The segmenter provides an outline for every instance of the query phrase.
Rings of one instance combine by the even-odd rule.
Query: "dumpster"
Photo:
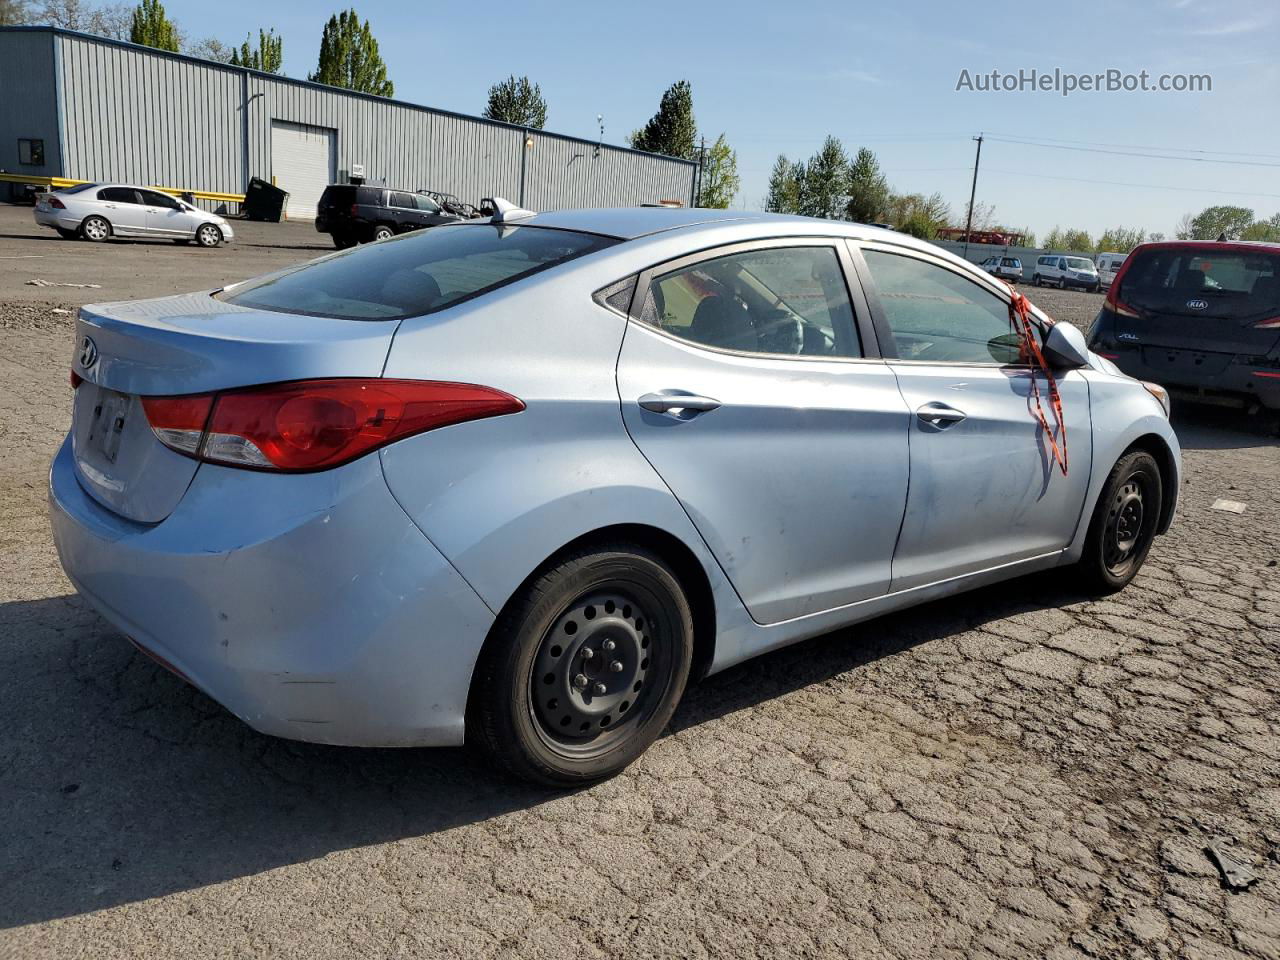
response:
[[[268,222],[280,222],[289,193],[257,177],[250,180],[245,196],[243,212],[246,218],[250,220]]]

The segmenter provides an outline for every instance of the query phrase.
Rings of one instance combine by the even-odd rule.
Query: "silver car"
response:
[[[216,247],[235,238],[233,228],[224,217],[201,210],[160,190],[127,185],[89,183],[39,195],[34,211],[35,223],[55,229],[65,239],[81,238],[99,243],[114,237],[173,240],[179,243],[195,242],[204,247]]]
[[[495,218],[417,232],[211,292],[83,308],[77,323],[73,428],[51,466],[51,518],[62,565],[80,593],[137,645],[263,733],[348,746],[476,745],[509,770],[542,783],[573,784],[611,775],[636,758],[665,728],[688,682],[766,651],[932,599],[1039,570],[1062,567],[1100,593],[1125,587],[1175,514],[1181,459],[1162,389],[1130,379],[1086,348],[1080,332],[1032,312],[1029,331],[1057,379],[1065,432],[1053,422],[1048,378],[1011,330],[1009,288],[979,269],[924,242],[851,223],[708,210],[620,209],[529,214],[497,201]]]

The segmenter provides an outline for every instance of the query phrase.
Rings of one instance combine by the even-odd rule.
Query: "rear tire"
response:
[[[57,227],[56,231],[59,237],[66,240],[72,240],[77,239],[80,235],[78,231],[71,229]]]
[[[112,228],[108,221],[100,216],[93,215],[85,218],[80,225],[79,234],[85,239],[91,242],[104,242],[112,236]]]
[[[639,545],[618,542],[583,549],[559,559],[507,603],[479,658],[470,691],[467,722],[468,740],[509,773],[532,782],[558,787],[586,784],[617,774],[648,748],[669,722],[688,680],[694,647],[691,609],[676,576],[660,557]]]
[[[336,249],[347,249],[357,244],[358,241],[348,235],[334,233],[332,237],[333,244]]]
[[[1033,287],[1037,287],[1037,288],[1041,286],[1041,279],[1039,273],[1033,275],[1032,282]]]
[[[1102,490],[1091,519],[1083,554],[1076,567],[1082,585],[1091,592],[1107,594],[1123,589],[1134,578],[1144,562],[1153,543],[1163,501],[1163,480],[1158,464],[1151,454],[1141,449],[1123,455],[1112,469]]]

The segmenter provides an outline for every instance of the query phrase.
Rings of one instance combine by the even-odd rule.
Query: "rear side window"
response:
[[[219,296],[228,303],[280,312],[361,320],[401,319],[438,310],[619,242],[616,238],[531,226],[507,227],[485,224],[440,227],[408,234],[394,240],[357,248],[283,272],[240,285]]]
[[[1141,251],[1131,256],[1119,296],[1130,306],[1166,313],[1242,320],[1261,315],[1272,316],[1280,313],[1280,255],[1189,246]]]
[[[389,194],[389,205],[397,208],[416,209],[417,205],[412,194],[394,191]]]
[[[100,190],[97,196],[99,200],[110,202],[134,204],[138,203],[139,201],[134,190],[130,188],[112,187]]]
[[[838,256],[833,248],[824,245],[753,250],[710,259],[656,277],[648,286],[639,319],[669,334],[707,347],[753,353],[800,356],[859,356],[851,306]]]

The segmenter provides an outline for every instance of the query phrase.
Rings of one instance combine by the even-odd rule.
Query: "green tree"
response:
[[[238,50],[233,50],[229,62],[234,65],[270,73],[277,74],[281,72],[283,60],[282,38],[275,34],[274,30],[264,31],[260,29],[258,46],[252,49],[248,35]]]
[[[886,215],[891,191],[873,152],[864,147],[859,149],[848,169],[846,192],[848,196],[845,213],[849,220],[863,223],[878,222]]]
[[[531,83],[527,75],[517,78],[513,75],[489,88],[487,104],[483,113],[486,118],[540,130],[545,126],[547,116],[547,105],[539,85]]]
[[[828,135],[818,152],[803,166],[803,176],[799,178],[800,192],[799,212],[804,215],[839,220],[845,212],[849,161],[843,146],[836,137]]]
[[[1118,227],[1106,230],[1097,241],[1096,252],[1117,252],[1126,254],[1139,244],[1143,242],[1146,236],[1145,231],[1135,228]]]
[[[1241,232],[1240,239],[1255,241],[1280,242],[1280,213],[1277,213],[1267,220],[1258,220],[1251,224]]]
[[[632,134],[629,139],[632,147],[638,150],[685,159],[696,159],[696,125],[694,117],[691,85],[684,79],[672,85],[662,96],[657,112],[642,129]]]
[[[1146,238],[1147,242],[1161,242],[1165,240],[1165,233],[1156,231],[1149,234]]]
[[[701,188],[697,206],[706,208],[725,209],[731,205],[738,192],[740,185],[740,179],[737,169],[737,159],[736,152],[730,148],[723,132],[707,151],[704,159],[701,180]]]
[[[177,27],[168,17],[160,0],[141,0],[133,13],[129,38],[131,42],[163,50],[178,52],[180,45],[180,37]]]
[[[799,187],[796,165],[790,162],[785,155],[779,154],[771,172],[764,207],[767,212],[794,214],[799,213]]]
[[[377,41],[373,36],[367,20],[362,23],[353,9],[331,16],[323,31],[317,70],[308,77],[311,81],[384,97],[391,97],[395,93],[393,84],[387,77],[386,66],[379,53]]]
[[[890,194],[884,210],[884,218],[902,231],[924,239],[932,239],[939,228],[946,227],[951,217],[950,208],[939,192],[926,197],[921,194]]]
[[[1184,217],[1179,226],[1179,239],[1214,240],[1223,235],[1229,240],[1238,239],[1246,228],[1254,222],[1254,211],[1248,208],[1228,205],[1209,206],[1193,217]]]
[[[1056,226],[1045,238],[1045,249],[1056,250],[1072,253],[1091,253],[1094,249],[1094,242],[1086,230],[1071,228],[1063,230]]]
[[[24,25],[31,22],[31,13],[28,0],[0,0],[0,26]]]

